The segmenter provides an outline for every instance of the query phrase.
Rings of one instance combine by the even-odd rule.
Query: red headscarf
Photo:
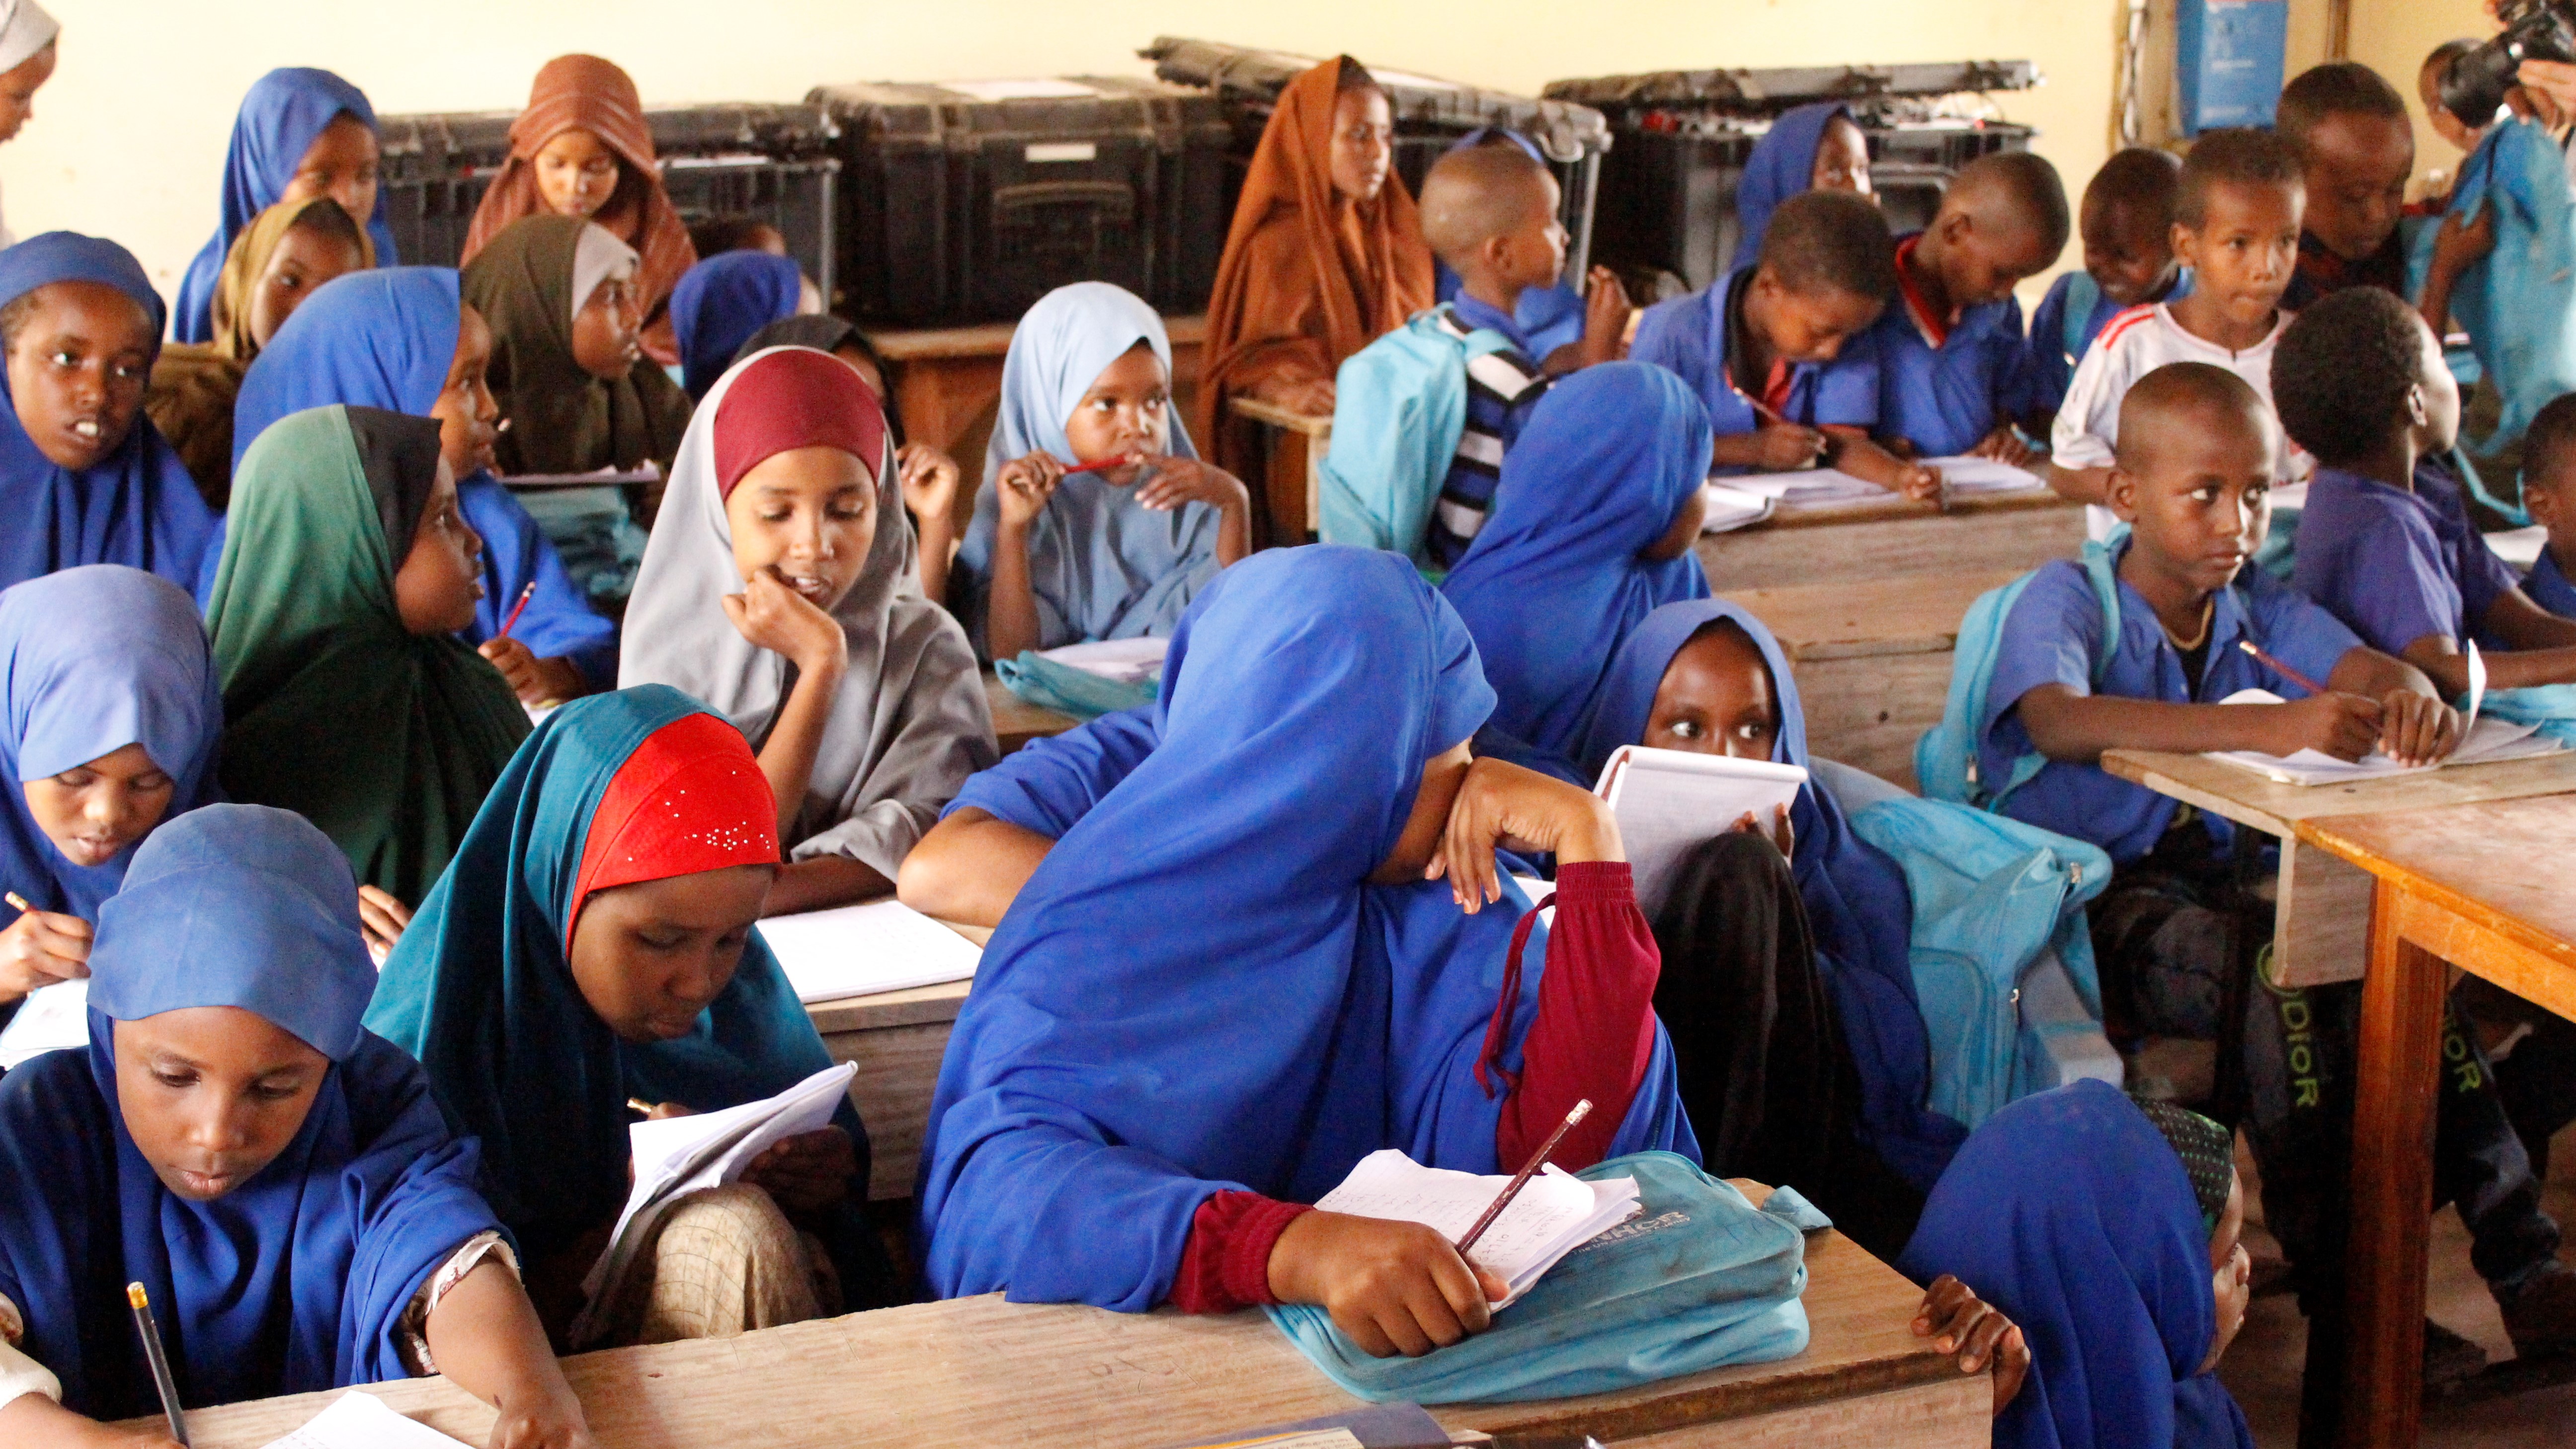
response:
[[[581,129],[594,134],[621,158],[623,175],[607,203],[590,219],[636,248],[641,260],[636,280],[647,318],[646,351],[665,366],[679,360],[664,307],[673,288],[697,258],[686,227],[662,186],[654,144],[634,81],[612,61],[576,53],[551,60],[537,73],[527,106],[510,128],[510,155],[476,211],[459,264],[468,263],[499,232],[522,217],[547,211],[533,164],[538,151],[566,130]]]
[[[592,814],[565,928],[565,949],[570,952],[575,925],[591,894],[614,887],[744,865],[780,863],[775,797],[742,734],[721,717],[695,712],[655,731],[629,757],[613,777]]]
[[[874,481],[881,459],[887,427],[880,403],[854,370],[832,355],[805,347],[777,348],[745,365],[723,394],[714,423],[712,441],[719,499],[726,499],[747,471],[778,453],[811,446],[829,446],[856,456]]]

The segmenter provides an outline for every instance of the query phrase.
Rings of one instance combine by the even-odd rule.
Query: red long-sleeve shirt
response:
[[[1535,1017],[1523,1043],[1523,1070],[1504,1103],[1496,1134],[1497,1159],[1514,1170],[1554,1131],[1577,1100],[1590,1098],[1594,1108],[1550,1157],[1559,1166],[1575,1171],[1601,1161],[1626,1116],[1652,1056],[1655,1024],[1651,1002],[1660,972],[1660,953],[1634,898],[1631,870],[1623,861],[1564,865],[1556,881],[1555,910]],[[1213,1195],[1198,1209],[1168,1301],[1187,1312],[1212,1313],[1277,1301],[1268,1288],[1268,1261],[1281,1231],[1311,1207],[1229,1190]]]

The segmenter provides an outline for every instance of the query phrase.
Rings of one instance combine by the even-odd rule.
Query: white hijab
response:
[[[878,527],[859,577],[832,612],[844,631],[849,661],[819,747],[805,798],[786,835],[791,860],[837,855],[855,858],[892,879],[905,856],[968,776],[997,762],[998,751],[975,656],[959,623],[907,585],[913,544],[889,444],[872,466],[878,485]],[[765,741],[791,685],[792,668],[783,657],[745,641],[718,603],[722,595],[743,593],[717,477],[714,432],[725,396],[746,368],[779,349],[772,347],[735,362],[696,409],[680,448],[626,614],[619,685],[660,683],[679,688],[727,716],[757,748]]]

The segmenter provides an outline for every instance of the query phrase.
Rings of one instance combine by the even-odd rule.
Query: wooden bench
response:
[[[2052,559],[2075,557],[2086,538],[2083,507],[2042,490],[1959,499],[1948,510],[1898,497],[1783,507],[1762,522],[1702,538],[1696,547],[1713,589],[1723,593],[1814,584],[1844,584],[1907,575],[2026,571]]]
[[[1200,1319],[1165,1311],[1135,1316],[1070,1305],[1011,1305],[994,1295],[872,1312],[721,1339],[605,1351],[567,1359],[565,1368],[602,1446],[662,1449],[842,1449],[846,1446],[1043,1445],[1146,1449],[1361,1407],[1315,1369],[1256,1311]],[[1969,1449],[1990,1441],[1991,1381],[1964,1375],[1909,1329],[1920,1291],[1835,1232],[1808,1239],[1810,1345],[1784,1361],[1711,1371],[1616,1393],[1519,1404],[1435,1408],[1450,1432],[1584,1437],[1641,1449],[1724,1446],[1728,1449]],[[188,1423],[197,1449],[256,1449],[310,1421],[337,1394],[315,1393],[192,1412]],[[440,1377],[370,1387],[390,1407],[470,1445],[484,1444],[495,1414]]]
[[[1811,753],[1863,769],[1911,789],[1914,783],[1913,754],[1917,738],[1941,717],[1950,680],[1955,642],[1964,613],[1977,596],[2018,576],[2020,568],[1958,574],[1926,573],[1852,581],[1724,590],[1724,597],[1745,607],[1769,626],[1793,665],[1806,716]]]
[[[1263,478],[1244,480],[1264,503],[1270,526],[1270,544],[1289,547],[1310,540],[1319,526],[1320,468],[1329,446],[1333,417],[1301,414],[1251,397],[1238,395],[1228,398],[1229,426],[1251,425],[1258,437],[1258,446],[1251,452],[1263,461]]]

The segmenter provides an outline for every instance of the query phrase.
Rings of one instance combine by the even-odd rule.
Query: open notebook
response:
[[[1043,658],[1120,683],[1139,684],[1159,678],[1170,642],[1169,638],[1143,637],[1087,642],[1041,651]]]
[[[6,1027],[0,1029],[0,1071],[11,1070],[43,1052],[87,1046],[89,1037],[86,1007],[87,978],[40,988],[24,999]]]
[[[1791,472],[1732,476],[1718,481],[1731,488],[1791,506],[1890,497],[1886,489],[1835,468],[1819,468]],[[2037,473],[1990,459],[1957,456],[1923,459],[1922,463],[1941,472],[1946,499],[2031,491],[2045,487],[2045,480]]]
[[[1713,479],[1703,484],[1702,493],[1706,504],[1701,530],[1704,535],[1726,532],[1745,527],[1769,517],[1775,506],[1775,499],[1758,492],[1733,486],[1732,480]]]
[[[777,917],[762,921],[757,928],[805,1004],[973,978],[980,962],[980,948],[947,926],[890,898],[862,904]]]
[[[1533,1178],[1467,1254],[1473,1263],[1503,1279],[1510,1292],[1497,1309],[1518,1300],[1560,1259],[1577,1247],[1640,1212],[1639,1190],[1633,1176],[1588,1182],[1550,1164]],[[1362,1159],[1342,1182],[1315,1205],[1321,1210],[1428,1225],[1453,1242],[1464,1236],[1510,1182],[1509,1175],[1484,1175],[1420,1166],[1399,1149],[1381,1149]]]
[[[1617,817],[1640,906],[1651,918],[1661,904],[1688,850],[1732,827],[1748,810],[1767,825],[1776,807],[1791,803],[1809,775],[1803,767],[1630,745],[1613,752],[1595,790]]]
[[[461,1442],[404,1416],[369,1394],[353,1390],[343,1394],[302,1427],[268,1444],[264,1449],[462,1449]]]
[[[2518,724],[2482,715],[2488,681],[2482,656],[2473,642],[2467,649],[2468,692],[2463,710],[2465,733],[2461,746],[2451,756],[2433,765],[2407,767],[2376,751],[2357,762],[2347,762],[2310,748],[2282,758],[2255,751],[2207,752],[2207,757],[2258,773],[2279,783],[2302,786],[2338,783],[2551,754],[2563,748],[2556,739],[2539,735],[2537,724]],[[2221,704],[2277,704],[2285,702],[2276,694],[2258,688],[2236,691]]]

